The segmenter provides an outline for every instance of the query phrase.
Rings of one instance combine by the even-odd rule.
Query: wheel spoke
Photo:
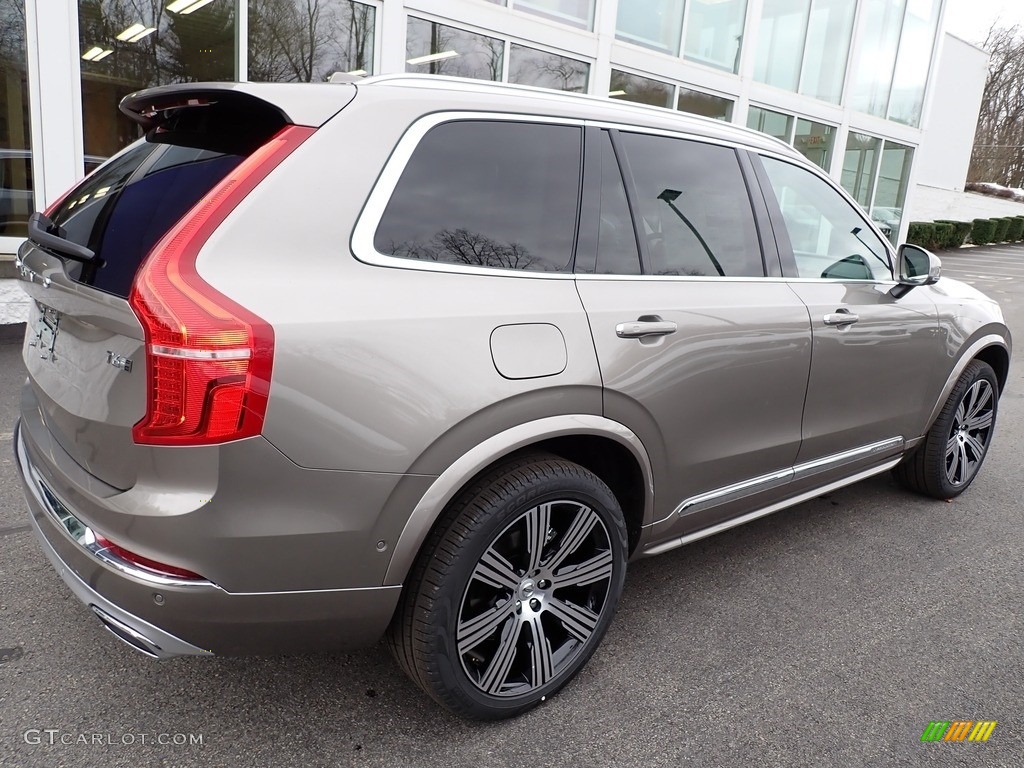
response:
[[[566,630],[581,642],[585,642],[593,632],[600,617],[592,611],[582,606],[552,596],[547,599],[546,606],[550,613],[562,623]]]
[[[957,429],[962,426],[966,416],[965,405],[966,396],[957,407],[954,418],[954,424]]]
[[[986,381],[979,381],[972,389],[974,390],[971,405],[967,408],[966,419],[968,420],[977,415],[981,409],[987,405],[992,396],[992,388]]]
[[[502,630],[501,641],[481,680],[480,687],[492,694],[499,694],[508,677],[509,672],[515,659],[517,646],[522,623],[517,621],[508,621]]]
[[[515,591],[518,586],[520,578],[510,563],[500,554],[490,547],[480,560],[474,570],[471,578],[478,580],[493,587]]]
[[[966,424],[969,431],[974,432],[990,428],[993,423],[993,412],[990,410],[985,412],[977,414],[967,419]]]
[[[969,468],[966,448],[964,444],[960,444],[958,450],[958,464],[957,479],[953,482],[958,485],[964,483],[967,477]]]
[[[527,541],[529,552],[529,558],[527,571],[531,573],[540,567],[544,547],[546,543],[551,520],[551,504],[541,504],[530,510],[526,515]]]
[[[531,652],[531,680],[534,688],[542,686],[550,680],[553,675],[553,661],[551,647],[543,627],[540,614],[534,614],[529,623],[532,631]]]
[[[984,444],[976,437],[968,434],[969,435],[965,435],[965,447],[969,448],[974,455],[974,462],[980,462],[984,456],[985,450]]]
[[[947,462],[953,454],[957,451],[959,442],[958,439],[958,434],[954,434],[947,442],[945,456]]]
[[[554,589],[571,586],[586,586],[610,578],[613,571],[613,557],[610,550],[606,550],[577,565],[566,568],[554,575],[552,581]]]
[[[464,655],[488,638],[504,624],[515,624],[514,612],[515,614],[514,600],[510,598],[466,622],[461,622],[458,626],[456,636],[458,643],[459,654]]]
[[[947,477],[952,484],[958,484],[957,477],[958,470],[960,459],[960,446],[958,441],[953,448],[952,460],[951,464],[947,470]]]
[[[557,549],[551,557],[548,567],[553,571],[568,557],[576,551],[586,539],[597,522],[597,516],[589,507],[581,506],[573,521],[564,535]]]

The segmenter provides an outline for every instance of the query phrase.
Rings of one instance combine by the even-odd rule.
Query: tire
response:
[[[984,361],[974,360],[964,370],[922,444],[893,470],[895,478],[904,486],[919,493],[943,500],[952,499],[965,491],[977,476],[988,450],[994,431],[998,407],[999,389],[998,380],[992,368]]]
[[[476,481],[450,505],[427,540],[413,568],[388,633],[389,649],[409,677],[434,700],[461,717],[480,720],[497,720],[518,715],[555,694],[575,676],[597,648],[614,615],[623,586],[627,555],[627,536],[622,512],[614,495],[598,477],[576,464],[549,455],[535,455],[512,461]]]

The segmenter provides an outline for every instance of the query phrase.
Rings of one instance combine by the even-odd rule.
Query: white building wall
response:
[[[945,34],[941,48],[933,99],[926,129],[927,138],[920,146],[917,161],[917,181],[919,185],[941,189],[962,191],[966,180],[988,68],[989,53],[950,34]]]

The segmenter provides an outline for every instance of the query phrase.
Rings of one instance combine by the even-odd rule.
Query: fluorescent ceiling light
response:
[[[167,6],[166,10],[184,15],[188,15],[201,8],[214,0],[175,0]]]
[[[455,57],[460,55],[457,51],[451,50],[441,52],[407,59],[407,64],[412,65],[418,65]]]
[[[133,37],[145,29],[146,29],[145,25],[140,23],[135,23],[124,30],[115,38],[122,41],[126,41]]]
[[[99,55],[103,52],[103,48],[94,46],[87,51],[82,55],[82,59],[88,61],[92,61]]]
[[[367,71],[364,69],[358,69],[356,70],[350,71],[345,74],[356,76],[363,76],[367,74]]]
[[[608,95],[610,97],[615,97],[627,95],[625,90],[615,90],[609,92]]]
[[[147,27],[131,38],[128,42],[134,43],[138,42],[149,35],[156,31],[156,27]]]
[[[106,49],[91,59],[94,62],[98,62],[105,58],[114,52],[112,49]]]

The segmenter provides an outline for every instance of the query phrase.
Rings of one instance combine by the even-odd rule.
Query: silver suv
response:
[[[462,716],[496,719],[521,713],[565,686],[594,652],[616,611],[629,559],[652,556],[890,469],[906,487],[939,499],[957,496],[975,479],[991,441],[1010,356],[1010,338],[997,304],[966,285],[941,277],[938,259],[913,245],[893,251],[863,211],[831,180],[782,143],[735,126],[601,99],[435,77],[386,76],[344,85],[207,84],[166,86],[129,95],[120,108],[147,132],[44,213],[34,213],[18,265],[34,305],[23,352],[28,373],[14,445],[35,529],[62,578],[112,633],[149,656],[261,653],[366,646],[386,635],[400,666],[435,700]]]

